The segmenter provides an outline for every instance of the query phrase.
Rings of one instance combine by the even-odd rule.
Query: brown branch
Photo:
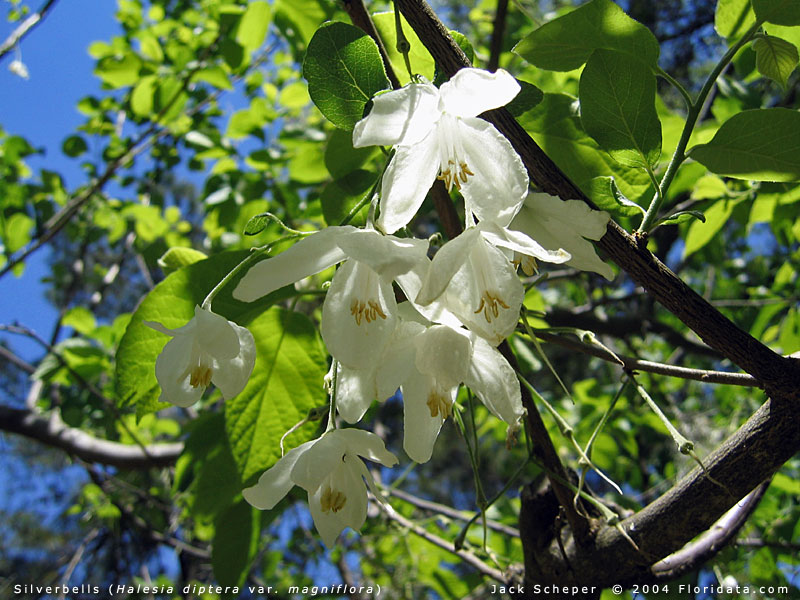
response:
[[[56,412],[47,417],[27,409],[20,409],[0,405],[0,430],[25,436],[66,452],[71,455],[89,462],[99,463],[123,469],[137,469],[163,467],[173,465],[183,450],[183,444],[179,442],[147,445],[144,450],[139,446],[99,439],[79,429],[67,426]]]
[[[494,19],[492,35],[490,43],[490,54],[486,69],[493,72],[499,67],[499,59],[502,52],[502,47],[505,29],[508,5],[508,0],[498,0]]]
[[[771,482],[767,481],[760,485],[719,519],[710,529],[680,550],[663,559],[651,567],[654,581],[667,581],[675,579],[695,570],[709,560],[732,541],[758,506]]]

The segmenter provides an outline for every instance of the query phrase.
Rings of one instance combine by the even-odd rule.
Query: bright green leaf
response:
[[[711,205],[704,213],[705,222],[699,221],[695,221],[690,225],[685,239],[684,258],[702,248],[716,236],[723,227],[730,217],[735,207],[741,200],[733,200],[723,199]]]
[[[172,247],[158,259],[158,264],[166,275],[181,268],[206,259],[207,257],[203,252],[187,247]]]
[[[800,113],[794,110],[780,108],[746,110],[735,115],[723,124],[710,142],[693,147],[688,155],[701,163],[714,173],[740,179],[786,182],[800,180]]]
[[[242,481],[247,484],[281,457],[279,442],[284,433],[303,419],[311,408],[325,402],[322,381],[327,370],[326,359],[315,327],[305,315],[274,307],[247,324],[256,341],[257,356],[255,367],[246,387],[239,395],[225,402],[226,430]],[[287,449],[308,439],[313,428],[298,431],[287,439]]]
[[[589,59],[580,78],[581,119],[587,133],[591,136],[620,163],[627,166],[642,167],[653,166],[658,160],[661,149],[661,126],[655,107],[656,81],[651,69],[631,56],[610,50],[596,50]]]
[[[397,51],[395,19],[394,12],[383,12],[373,15],[373,21],[386,49],[389,60],[395,74],[402,85],[406,84],[411,80],[402,54]],[[410,46],[408,54],[412,72],[423,76],[430,81],[434,80],[435,66],[435,61],[420,40],[405,18],[401,16],[401,22],[404,35]]]
[[[796,26],[800,25],[800,3],[796,0],[752,0],[752,7],[755,14],[758,19],[779,25],[788,26]]]
[[[378,178],[378,174],[365,170],[356,170],[326,185],[321,194],[322,211],[327,225],[339,225],[372,188]],[[365,221],[368,205],[350,224],[360,227]]]
[[[373,40],[359,28],[339,22],[330,22],[320,27],[309,44],[303,67],[303,74],[308,82],[310,96],[323,115],[335,125],[343,129],[352,129],[356,122],[362,118],[365,106],[375,93],[390,87],[377,46]]]
[[[254,50],[260,47],[264,42],[270,22],[270,6],[267,2],[261,1],[253,1],[248,4],[246,10],[242,16],[236,31],[235,39],[238,43],[249,50]]]
[[[619,6],[610,0],[592,0],[577,9],[543,25],[518,43],[513,51],[530,63],[540,68],[557,71],[567,71],[575,69],[584,64],[596,49],[616,50],[634,57],[652,67],[657,66],[659,51],[658,41],[646,27],[626,15]]]
[[[799,58],[797,47],[793,44],[777,37],[771,36],[764,36],[755,40],[753,47],[756,52],[756,65],[759,72],[763,75],[777,82],[785,89],[787,85],[788,78],[797,66]]]
[[[135,115],[142,117],[148,117],[153,113],[154,103],[154,97],[157,86],[157,77],[154,75],[148,75],[140,79],[135,85],[131,94],[130,101],[131,109]]]
[[[22,212],[16,212],[6,219],[3,235],[3,241],[6,247],[6,250],[9,254],[15,252],[30,242],[31,238],[31,230],[34,224],[34,220],[26,214]]]
[[[715,28],[718,34],[722,37],[734,41],[743,35],[755,22],[755,16],[752,10],[750,0],[718,0],[715,15]]]
[[[64,326],[70,327],[75,331],[84,335],[88,335],[92,333],[96,327],[96,323],[94,315],[86,307],[80,306],[76,306],[67,311],[64,316],[62,322]]]
[[[648,176],[642,169],[627,167],[614,160],[610,155],[599,148],[596,142],[585,133],[581,126],[575,99],[564,94],[545,94],[543,101],[520,117],[520,122],[544,151],[574,183],[586,192],[590,194],[589,183],[592,178],[599,176],[613,176],[616,184],[624,196],[635,201],[647,193],[651,186]]]
[[[200,70],[193,76],[192,80],[203,81],[219,89],[229,90],[233,89],[228,73],[219,65],[214,65]]]
[[[728,196],[730,192],[723,180],[715,175],[709,174],[699,178],[692,190],[691,197],[694,200],[716,199]]]
[[[626,198],[619,190],[615,182],[613,177],[606,176],[592,178],[587,185],[589,198],[596,204],[599,209],[606,211],[615,216],[631,217],[644,215],[646,211],[642,207]]]
[[[119,58],[113,56],[109,56],[99,61],[94,73],[99,76],[104,82],[113,88],[118,88],[133,85],[139,80],[139,72],[142,65],[141,59],[131,52],[130,52]]]

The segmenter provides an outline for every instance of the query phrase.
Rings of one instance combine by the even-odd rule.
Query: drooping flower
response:
[[[393,394],[399,386],[402,391],[404,406],[404,448],[409,457],[420,463],[430,460],[435,441],[446,418],[451,415],[459,386],[463,383],[469,387],[492,413],[514,428],[524,412],[521,402],[519,386],[513,369],[499,351],[481,337],[459,326],[430,323],[414,310],[408,302],[399,307],[399,323],[394,335],[383,353],[375,355],[373,364],[367,369],[340,368],[337,373],[336,407],[343,418],[351,423],[359,420],[375,398],[383,400]]]
[[[156,362],[156,377],[162,389],[160,400],[186,408],[198,401],[207,387],[212,383],[219,389],[226,400],[238,395],[245,386],[253,369],[256,355],[254,338],[248,330],[206,309],[195,306],[195,316],[187,324],[177,329],[169,329],[156,322],[145,322],[147,326],[173,337],[164,347]]]
[[[583,202],[578,200],[563,201],[559,198],[545,193],[532,193],[526,199],[522,207],[509,226],[511,230],[522,232],[535,239],[545,248],[552,249],[563,248],[572,256],[565,264],[578,269],[596,272],[609,280],[613,280],[614,274],[610,266],[598,257],[592,244],[587,240],[598,240],[605,234],[610,215],[603,211],[593,210]]]
[[[524,296],[524,289],[510,260],[499,248],[504,248],[535,257],[552,263],[563,263],[570,258],[570,254],[560,248],[551,252],[523,233],[507,229],[490,220],[486,220],[468,228],[457,237],[447,242],[436,254],[425,276],[421,289],[415,299],[417,304],[426,305],[438,299],[470,329],[496,346],[512,333],[517,323]]]
[[[392,281],[422,261],[426,261],[427,241],[385,236],[376,231],[348,226],[326,228],[303,239],[277,256],[258,263],[247,272],[233,292],[235,298],[245,301],[252,301],[283,286],[319,272],[337,263],[346,261],[334,276],[323,304],[321,334],[330,353],[345,365],[357,368],[369,363],[375,353],[380,351],[391,335],[395,326],[396,302],[392,288]]]
[[[442,179],[448,188],[457,187],[464,197],[466,209],[482,220],[488,219],[506,224],[512,219],[527,192],[528,176],[521,160],[509,142],[492,125],[478,117],[479,113],[505,105],[517,95],[521,87],[510,74],[500,68],[494,73],[472,68],[466,68],[459,71],[438,89],[430,83],[412,83],[401,89],[375,96],[371,113],[356,124],[353,134],[353,146],[395,145],[395,154],[385,172],[382,181],[380,213],[377,224],[385,232],[392,233],[407,224],[418,210],[435,179]]]
[[[389,467],[397,464],[397,458],[385,448],[383,441],[373,433],[356,429],[335,429],[324,434],[318,439],[304,443],[290,451],[262,475],[256,485],[243,490],[244,499],[253,506],[262,510],[272,509],[296,484],[308,492],[309,507],[316,527],[326,546],[331,547],[340,533],[348,526],[358,531],[366,520],[368,485],[376,499],[381,500],[371,475],[362,461],[362,457]]]

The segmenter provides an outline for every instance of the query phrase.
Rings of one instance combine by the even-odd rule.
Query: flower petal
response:
[[[338,241],[339,246],[349,257],[367,265],[386,280],[393,280],[397,276],[410,270],[418,263],[427,259],[428,241],[414,238],[400,238],[390,235],[384,235],[374,230],[357,229],[341,235]]]
[[[197,322],[197,327],[195,333],[195,340],[202,350],[218,360],[229,360],[234,358],[239,354],[240,348],[239,336],[237,332],[239,326],[221,316],[197,305],[195,311],[195,318]]]
[[[437,383],[448,388],[457,386],[464,381],[466,374],[471,352],[471,344],[466,330],[460,329],[454,329],[445,325],[437,325],[429,328],[415,339],[415,344],[417,349],[416,360],[416,366],[420,373],[426,374],[436,378]]]
[[[605,234],[609,218],[606,212],[593,210],[580,200],[563,201],[556,197],[541,193],[534,193],[527,198],[523,207],[510,226],[513,229],[521,231],[534,238],[546,248],[562,248],[570,253],[571,258],[566,264],[582,270],[593,271],[612,281],[614,274],[610,266],[598,257],[592,244],[584,238],[598,240]]]
[[[319,440],[311,440],[291,450],[269,469],[261,475],[256,485],[244,489],[242,493],[245,500],[254,507],[263,510],[272,509],[289,491],[295,484],[290,478],[290,474],[298,459]]]
[[[415,338],[425,329],[425,325],[415,322],[400,319],[391,340],[376,369],[377,392],[378,398],[382,400],[391,397],[415,369],[416,348],[414,342]]]
[[[345,444],[349,454],[361,456],[375,462],[377,462],[387,467],[391,467],[397,464],[398,460],[394,454],[385,449],[385,445],[382,439],[373,433],[364,430],[353,428],[339,429],[329,434],[335,433],[338,439]]]
[[[369,368],[380,356],[383,348],[394,331],[396,319],[396,302],[390,281],[386,282],[366,265],[354,260],[348,260],[338,270],[325,297],[322,313],[321,334],[329,352],[343,364],[352,368]]]
[[[176,336],[166,344],[156,360],[155,369],[155,374],[161,388],[160,401],[168,402],[181,407],[188,407],[197,402],[205,391],[205,387],[194,387],[190,385],[190,378],[189,367],[192,362],[195,342],[193,335],[188,334]]]
[[[283,252],[271,258],[259,262],[249,269],[233,291],[233,298],[247,302],[253,301],[284,286],[319,272],[344,260],[346,256],[336,242],[341,234],[356,229],[351,226],[332,226],[321,230],[301,240]]]
[[[519,92],[521,88],[516,79],[503,69],[499,69],[493,73],[488,71],[474,68],[462,68],[448,81],[441,85],[440,92],[444,109],[447,113],[460,117],[475,117],[485,111],[503,106],[512,100]]]
[[[472,226],[453,239],[444,244],[436,254],[425,276],[421,289],[416,297],[415,302],[424,306],[432,302],[441,296],[450,283],[454,275],[464,264],[471,250],[480,238],[480,231]]]
[[[404,410],[404,440],[403,447],[409,458],[419,463],[427,462],[431,458],[434,445],[444,420],[442,415],[431,416],[431,411],[427,404],[429,397],[435,389],[435,383],[432,377],[420,373],[411,377],[402,385]],[[449,400],[454,402],[457,387],[449,391]]]
[[[435,125],[441,114],[439,107],[439,90],[431,84],[410,84],[398,90],[380,94],[374,97],[372,111],[356,124],[353,133],[353,146],[357,148],[376,145],[406,145],[415,144],[427,135]]]
[[[431,261],[427,257],[422,261],[416,264],[411,270],[396,277],[396,281],[408,300],[407,305],[422,318],[430,322],[445,324],[458,328],[462,324],[455,315],[448,311],[442,302],[433,301],[425,305],[419,304],[416,300],[422,288],[425,277]]]
[[[485,406],[495,415],[510,425],[514,424],[524,412],[521,401],[520,386],[513,368],[497,349],[480,337],[474,334],[470,337],[472,341],[472,357],[468,365],[468,372],[464,382],[471,389],[476,393]]]
[[[434,131],[413,146],[399,146],[395,154],[383,175],[379,216],[377,222],[378,228],[390,235],[410,222],[423,202],[439,171],[439,156],[438,139]]]
[[[256,356],[255,342],[252,334],[247,328],[239,326],[229,321],[228,323],[232,326],[238,338],[238,354],[231,359],[218,361],[212,376],[212,382],[221,392],[227,401],[236,396],[243,390],[247,383],[254,367]]]
[[[345,421],[352,424],[357,422],[361,419],[377,396],[376,375],[376,368],[352,369],[338,362],[336,385],[336,409]]]
[[[548,262],[560,264],[569,261],[572,256],[562,248],[555,250],[548,250],[531,237],[519,231],[501,227],[489,221],[483,221],[476,226],[482,230],[485,239],[495,246],[509,249]]]
[[[314,445],[297,458],[289,476],[293,482],[310,493],[315,492],[325,480],[329,476],[340,466],[343,459],[348,450],[346,442],[339,434],[340,430],[333,430],[324,434],[315,441]]]
[[[466,209],[477,216],[479,220],[490,220],[503,227],[509,224],[520,208],[528,190],[529,181],[527,172],[520,158],[507,139],[489,123],[480,119],[462,119],[459,123],[459,133],[465,154],[465,161],[473,173],[462,186],[461,191],[464,198]]]

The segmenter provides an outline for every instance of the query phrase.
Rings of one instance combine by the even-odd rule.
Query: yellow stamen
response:
[[[192,370],[190,376],[190,385],[195,388],[200,387],[208,387],[211,381],[212,375],[212,369],[203,365],[197,365]]]
[[[443,420],[448,418],[452,412],[452,405],[446,397],[436,391],[432,391],[429,396],[427,401],[427,405],[430,411],[431,417],[436,417],[441,415]]]
[[[474,176],[474,174],[469,168],[466,162],[462,162],[459,164],[457,169],[455,169],[456,165],[453,160],[448,160],[448,164],[446,169],[442,169],[437,179],[442,180],[449,191],[451,191],[454,185],[460,191],[462,183],[466,183],[469,176]]]
[[[498,294],[485,290],[481,297],[479,307],[473,312],[476,314],[483,312],[488,323],[491,323],[493,319],[499,317],[499,308],[509,309],[509,307]]]
[[[335,513],[340,511],[344,506],[347,499],[344,493],[338,490],[334,490],[328,484],[323,491],[320,501],[322,511],[327,514],[331,511]]]
[[[388,318],[376,300],[368,300],[366,303],[355,298],[351,303],[351,315],[353,315],[357,324],[359,327],[364,319],[368,324],[378,319],[379,318],[384,319]]]

